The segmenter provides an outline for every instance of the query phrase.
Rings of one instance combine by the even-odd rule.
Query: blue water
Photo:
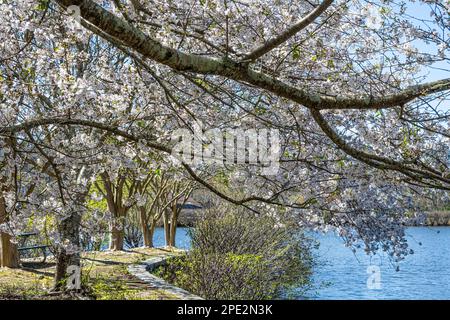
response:
[[[190,239],[188,235],[188,228],[177,228],[176,235],[175,243],[177,248],[184,249],[189,249],[191,245],[190,243]],[[156,247],[160,247],[165,246],[164,228],[156,228],[154,233],[154,237],[153,239],[155,248]]]
[[[400,270],[396,272],[396,267],[391,263],[386,255],[380,254],[370,258],[361,250],[354,253],[343,244],[342,240],[333,233],[317,234],[313,236],[321,243],[317,253],[320,265],[314,270],[314,288],[307,296],[311,299],[350,299],[354,300],[367,299],[450,299],[450,227],[411,227],[406,230],[409,247],[415,251],[399,264]],[[190,244],[186,229],[180,228],[177,232],[177,247],[188,249]],[[155,233],[155,245],[164,245],[163,231],[159,228]],[[380,270],[379,274],[368,274],[368,266],[375,271]],[[375,281],[368,284],[369,275]]]
[[[317,252],[321,260],[325,260],[325,265],[319,266],[315,272],[314,279],[317,286],[324,282],[330,282],[330,286],[319,288],[310,298],[319,299],[450,299],[450,227],[411,227],[406,230],[408,245],[414,250],[414,254],[408,256],[399,265],[400,271],[396,270],[385,254],[380,254],[371,258],[360,251],[355,254],[343,245],[341,240],[332,233],[317,236],[320,243],[320,247]],[[380,290],[372,285],[372,289],[368,288],[367,282],[369,278],[368,270],[369,266],[379,267]]]

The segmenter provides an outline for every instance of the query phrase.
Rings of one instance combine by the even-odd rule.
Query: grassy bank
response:
[[[51,292],[55,267],[54,261],[50,259],[47,263],[23,262],[21,269],[12,269],[4,268],[0,269],[0,299],[86,299],[109,300],[153,300],[176,299],[177,297],[157,288],[151,288],[145,283],[135,278],[128,273],[127,268],[130,264],[136,264],[153,256],[163,254],[172,255],[176,252],[167,250],[138,248],[129,251],[111,252],[92,252],[83,254],[82,258],[83,272],[83,284],[86,289],[85,294],[69,296]]]
[[[433,211],[427,212],[427,214],[426,225],[431,226],[450,226],[450,210],[435,210],[437,211]]]

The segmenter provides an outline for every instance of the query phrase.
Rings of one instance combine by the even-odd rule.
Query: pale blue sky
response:
[[[450,77],[450,62],[439,62],[432,65],[437,69],[431,68],[427,68],[424,74],[426,74],[426,81],[431,81],[438,80]],[[430,10],[429,6],[419,2],[410,2],[409,6],[409,10],[407,10],[407,13],[416,18],[430,20]],[[435,54],[437,53],[437,48],[433,45],[428,45],[423,42],[416,42],[415,44],[420,52],[427,52]],[[448,33],[446,37],[450,36]]]

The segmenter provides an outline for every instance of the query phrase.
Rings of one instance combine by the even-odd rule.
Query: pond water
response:
[[[181,228],[177,228],[176,235],[176,247],[182,249],[189,249],[190,247],[190,239],[188,233],[188,229],[190,228],[183,228],[179,227]],[[164,229],[162,228],[156,228],[154,234],[154,246],[157,247],[165,246]]]
[[[450,227],[410,227],[406,231],[409,247],[415,251],[399,264],[400,270],[396,270],[386,255],[380,254],[370,258],[361,250],[354,254],[349,248],[345,247],[341,239],[333,233],[314,234],[314,237],[321,243],[317,253],[320,262],[314,273],[314,283],[316,288],[307,294],[309,299],[350,299],[354,300],[367,299],[450,299]],[[177,232],[177,247],[189,249],[189,239],[186,228],[180,228]],[[164,238],[162,228],[155,231],[155,246],[164,246]]]

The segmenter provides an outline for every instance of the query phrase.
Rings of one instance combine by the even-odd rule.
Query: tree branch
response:
[[[51,118],[32,120],[22,124],[5,127],[0,127],[0,135],[16,133],[25,130],[47,125],[73,125],[90,127],[95,128],[109,132],[135,142],[146,140],[146,144],[151,148],[168,154],[172,154],[172,149],[167,146],[149,141],[148,142],[149,136],[139,136],[128,133],[110,125],[107,125],[93,121],[77,119],[65,119],[60,117],[58,118]],[[256,212],[255,210],[248,206],[248,203],[258,201],[279,206],[285,206],[294,208],[304,208],[310,204],[309,200],[302,204],[294,205],[284,204],[273,200],[272,198],[266,198],[254,196],[249,197],[238,200],[228,196],[214,187],[198,175],[195,172],[188,164],[181,162],[182,165],[192,178],[218,196],[227,201],[236,205],[240,205],[245,207],[248,209]]]
[[[390,108],[407,103],[419,97],[443,91],[450,90],[450,78],[434,82],[407,88],[397,93],[378,97],[364,95],[351,97],[347,96],[338,96],[332,97],[299,89],[261,72],[257,72],[249,68],[248,64],[236,62],[228,58],[221,59],[186,53],[166,46],[137,29],[127,22],[113,14],[91,0],[54,0],[64,8],[74,5],[79,6],[82,18],[106,34],[118,40],[125,45],[135,50],[147,58],[168,66],[175,70],[201,74],[216,75],[253,85],[300,104],[311,109],[319,110],[326,109],[375,109]]]
[[[450,178],[445,176],[441,173],[433,169],[427,168],[423,170],[412,167],[410,165],[384,157],[368,153],[357,149],[349,145],[344,139],[339,136],[327,122],[321,114],[320,111],[314,110],[310,110],[311,113],[314,120],[333,143],[347,154],[360,161],[378,169],[385,169],[400,172],[412,179],[421,183],[423,183],[422,179],[427,179],[433,181],[434,183],[432,187],[445,190],[450,190]],[[441,184],[436,184],[437,181]]]
[[[305,28],[315,21],[326,9],[330,7],[334,0],[324,0],[321,4],[309,13],[308,15],[276,37],[271,39],[264,44],[254,50],[246,55],[243,60],[246,61],[254,61],[275,48],[286,41]]]

